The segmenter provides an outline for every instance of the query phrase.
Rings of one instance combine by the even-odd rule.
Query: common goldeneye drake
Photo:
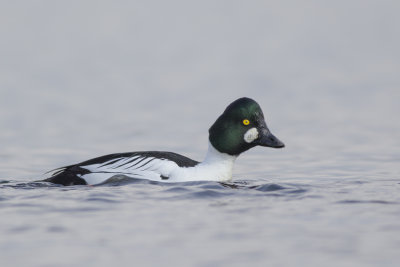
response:
[[[79,163],[54,170],[50,178],[43,181],[64,185],[91,185],[103,183],[116,177],[124,177],[145,179],[163,182],[210,181],[229,181],[232,177],[232,171],[235,160],[241,153],[255,146],[261,146],[277,148],[281,148],[285,145],[270,132],[265,122],[263,113],[258,103],[251,99],[243,97],[230,104],[209,129],[209,142],[208,151],[204,160],[199,162],[175,153],[155,151],[119,153],[102,156]]]

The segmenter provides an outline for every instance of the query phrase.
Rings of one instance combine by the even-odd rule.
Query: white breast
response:
[[[177,168],[173,169],[169,177],[168,182],[195,181],[227,181],[231,180],[232,176],[233,166],[237,156],[232,156],[227,154],[221,153],[214,148],[210,142],[209,144],[208,151],[204,161],[197,165],[193,167],[185,168]]]

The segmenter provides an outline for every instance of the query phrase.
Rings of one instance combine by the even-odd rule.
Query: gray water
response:
[[[399,266],[400,262],[400,104],[400,32],[397,1],[337,1],[330,3],[318,1],[203,1],[196,3],[185,1],[110,1],[12,1],[0,4],[0,266],[367,266]],[[241,96],[252,97],[262,106],[271,131],[287,145],[284,149],[254,148],[237,159],[232,183],[203,182],[168,184],[131,180],[91,187],[79,186],[66,187],[34,182],[44,177],[46,171],[101,155],[118,152],[152,150],[174,151],[200,161],[206,153],[208,128],[230,102]]]

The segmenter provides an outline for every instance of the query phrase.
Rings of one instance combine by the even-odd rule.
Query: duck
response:
[[[102,156],[87,160],[80,163],[63,167],[50,171],[51,175],[42,181],[66,186],[75,185],[94,185],[106,183],[120,177],[138,179],[145,179],[153,181],[174,183],[179,182],[206,181],[228,182],[232,180],[233,165],[240,154],[256,146],[276,148],[283,148],[285,144],[272,134],[265,121],[263,112],[259,104],[251,98],[243,97],[232,102],[209,128],[208,149],[204,160],[199,162],[174,152],[156,151],[149,151],[116,153]]]

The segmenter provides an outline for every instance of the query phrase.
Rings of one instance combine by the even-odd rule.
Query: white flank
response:
[[[244,136],[244,140],[248,143],[250,143],[257,139],[259,135],[259,133],[257,129],[253,127],[254,128],[249,129],[245,134]]]
[[[140,156],[136,156],[131,158],[122,158],[116,162],[112,164],[103,166],[106,163],[83,166],[80,167],[87,169],[92,173],[81,175],[80,177],[84,179],[87,183],[92,185],[102,183],[113,177],[117,176],[121,176],[158,181],[161,181],[161,175],[168,177],[169,173],[174,169],[179,168],[176,163],[168,160],[162,159],[158,159],[151,157],[145,158]],[[122,165],[132,159],[136,159],[134,161],[128,164]]]

